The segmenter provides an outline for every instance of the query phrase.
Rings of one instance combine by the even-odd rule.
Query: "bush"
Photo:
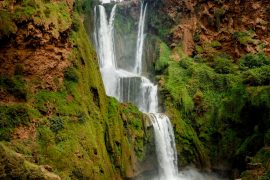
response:
[[[54,143],[54,134],[48,127],[44,126],[40,126],[37,130],[38,130],[37,133],[38,139],[40,144],[46,148],[44,149],[47,149],[49,145],[55,144]]]
[[[211,47],[216,48],[221,47],[221,43],[218,41],[212,41],[210,44]]]
[[[225,14],[226,13],[225,9],[221,8],[222,9],[215,9],[214,12],[215,22],[216,30],[219,31],[221,22],[221,20]]]
[[[72,30],[74,30],[75,32],[79,32],[78,31],[80,27],[80,22],[81,20],[79,15],[75,13],[74,14],[74,15],[72,19]]]
[[[50,129],[54,132],[56,133],[60,130],[64,129],[64,122],[62,118],[57,116],[50,119]]]
[[[251,69],[247,71],[243,74],[244,82],[247,84],[256,86],[265,85],[270,85],[270,65],[266,65],[259,68]]]
[[[5,36],[9,36],[11,34],[15,34],[17,30],[17,26],[16,25],[13,21],[11,17],[13,16],[9,13],[10,12],[4,10],[0,10],[0,40],[1,38],[1,37]]]
[[[240,67],[244,70],[251,68],[257,68],[265,65],[269,65],[270,63],[270,58],[268,57],[263,53],[259,53],[255,54],[248,54],[241,58],[240,63]]]
[[[0,106],[0,140],[7,140],[9,139],[14,128],[19,125],[29,125],[27,124],[31,121],[30,120],[28,113],[28,109],[25,106],[21,105],[14,105],[12,106]]]
[[[5,90],[12,95],[17,98],[22,100],[26,100],[27,96],[27,92],[26,90],[25,83],[21,78],[21,76],[8,77],[6,76],[0,76],[0,88],[4,89]]]
[[[195,48],[195,49],[198,55],[199,54],[200,54],[204,52],[204,50],[202,46],[200,46],[196,45]]]
[[[86,123],[86,121],[87,117],[86,117],[85,113],[81,112],[79,113],[78,114],[78,122],[82,124]]]
[[[255,40],[251,39],[253,38],[255,33],[253,32],[255,31],[248,31],[244,32],[235,32],[233,35],[233,36],[240,44],[245,45],[249,43],[251,43]]]
[[[225,58],[225,57],[218,56],[214,58],[213,69],[214,67],[215,72],[222,74],[228,74],[233,72],[233,65],[230,59]]]
[[[248,95],[245,87],[243,86],[238,85],[238,86],[232,88],[228,93],[229,96],[226,96],[222,101],[222,106],[219,110],[219,116],[221,119],[231,121],[229,122],[241,123],[242,120],[240,116],[241,116],[241,113],[244,107],[247,103],[248,99]]]
[[[186,69],[190,68],[193,64],[194,60],[193,62],[193,59],[188,57],[189,58],[184,58],[179,61],[179,65],[183,68]]]
[[[67,68],[64,72],[64,76],[66,80],[74,82],[78,82],[79,80],[78,74],[77,73],[75,69],[71,67],[69,68]]]
[[[193,36],[193,41],[195,42],[199,42],[200,40],[200,32],[195,32]]]
[[[161,42],[160,45],[160,52],[159,52],[160,54],[158,59],[155,64],[155,70],[158,72],[162,72],[166,67],[167,69],[168,63],[168,61],[170,57],[170,50],[169,48],[165,43]]]

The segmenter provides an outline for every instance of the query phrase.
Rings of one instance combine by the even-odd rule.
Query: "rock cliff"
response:
[[[52,1],[34,0],[10,1],[0,1],[0,78],[0,138],[1,142],[0,153],[0,177],[6,179],[14,178],[41,179],[112,179],[132,178],[142,172],[154,170],[153,136],[151,127],[144,126],[147,119],[137,108],[130,104],[120,104],[114,99],[106,96],[98,66],[96,53],[83,24],[85,14],[91,14],[93,1]]]

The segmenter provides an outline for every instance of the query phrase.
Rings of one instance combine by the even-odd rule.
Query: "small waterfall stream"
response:
[[[94,11],[95,15],[95,28],[94,37],[99,58],[99,64],[107,95],[115,97],[121,102],[131,102],[138,106],[141,111],[147,113],[153,124],[155,136],[155,140],[158,163],[159,163],[159,172],[158,179],[170,180],[177,176],[178,172],[177,165],[177,158],[173,130],[169,118],[165,115],[158,112],[158,108],[157,85],[155,85],[146,77],[142,76],[142,66],[143,48],[145,36],[144,29],[147,10],[147,4],[141,3],[140,16],[138,26],[136,53],[134,61],[135,65],[133,70],[129,71],[118,68],[115,53],[114,35],[114,21],[116,10],[116,5],[112,8],[109,19],[107,16],[103,5],[97,6]]]

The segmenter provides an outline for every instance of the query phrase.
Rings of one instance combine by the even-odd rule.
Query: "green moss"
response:
[[[10,36],[8,35],[16,33],[17,29],[17,28],[16,24],[12,21],[11,15],[8,11],[4,10],[0,10],[0,33],[1,37],[6,36]]]
[[[15,105],[5,106],[1,105],[0,108],[0,139],[3,140],[9,140],[11,137],[11,133],[13,132],[14,128],[20,125],[28,125],[30,121],[30,119],[28,113],[28,108],[23,105]]]
[[[9,35],[11,33],[15,33],[17,30],[15,23],[18,22],[33,20],[34,24],[41,26],[45,26],[47,28],[53,24],[53,28],[50,29],[54,37],[58,37],[60,32],[67,30],[71,25],[72,21],[71,19],[69,6],[67,2],[61,2],[63,1],[55,2],[51,3],[50,1],[34,0],[24,0],[20,1],[17,5],[14,5],[12,1],[5,0],[6,6],[3,11],[0,12],[0,20],[5,17],[5,23],[0,23],[5,26],[0,27],[0,32],[5,35]],[[9,8],[11,6],[15,9],[10,13],[6,13],[11,10]]]
[[[251,30],[250,31],[240,32],[235,32],[233,35],[234,37],[240,44],[245,45],[249,43],[253,43],[254,42],[253,37],[255,36],[255,32]]]
[[[178,153],[184,157],[178,162],[193,162],[201,167],[200,158],[208,159],[210,157],[213,162],[221,158],[226,158],[229,162],[237,158],[241,163],[245,163],[245,157],[254,155],[264,145],[263,138],[268,143],[268,136],[265,135],[270,126],[267,119],[269,119],[269,94],[268,59],[266,55],[261,54],[251,55],[245,61],[242,57],[239,64],[235,63],[231,58],[221,53],[211,54],[211,57],[182,58],[179,62],[169,61],[168,72],[165,77],[165,84],[163,88],[163,93],[165,97],[165,103],[166,111],[170,116],[173,121],[177,142]],[[200,151],[194,151],[195,144],[200,147]],[[181,130],[181,126],[185,128],[188,133]],[[260,133],[257,133],[259,128]]]
[[[226,74],[233,73],[234,71],[234,66],[231,59],[229,59],[225,57],[220,56],[216,56],[214,59],[213,65],[215,72],[222,74]]]
[[[50,120],[50,129],[54,132],[56,133],[60,130],[64,129],[64,122],[63,118],[56,116],[57,117],[52,117]]]
[[[12,95],[16,98],[20,99],[21,100],[26,100],[27,96],[27,92],[25,83],[22,79],[22,77],[17,75],[18,76],[0,76],[0,89],[3,89],[1,90],[6,91]]]
[[[80,111],[75,107],[78,106],[78,102],[74,100],[68,101],[67,98],[68,94],[66,91],[58,92],[45,91],[43,90],[44,91],[40,91],[33,97],[34,99],[34,107],[38,109],[42,114],[46,114],[51,112],[55,113],[59,113],[63,115],[75,115]]]
[[[267,57],[264,53],[260,52],[261,53],[253,54],[248,54],[244,56],[240,59],[240,67],[244,70],[255,68],[258,68],[265,65],[269,65],[270,64],[270,60],[269,57]]]
[[[218,48],[221,47],[221,43],[218,41],[212,41],[212,43],[211,41],[209,45],[214,48]]]
[[[159,57],[156,62],[155,65],[155,69],[157,72],[161,72],[168,66],[168,62],[170,58],[170,50],[168,46],[163,42],[160,43]]]
[[[216,30],[219,31],[220,27],[221,21],[226,12],[226,10],[222,8],[218,9],[215,9],[214,12],[215,22]]]
[[[194,42],[199,42],[200,40],[200,32],[196,31],[193,35],[193,38]]]
[[[202,46],[200,46],[196,45],[195,48],[195,49],[198,55],[199,54],[200,54],[204,52],[204,50]]]
[[[64,76],[66,80],[75,82],[79,82],[78,81],[79,78],[77,73],[75,69],[73,68],[67,68],[64,72]]]
[[[255,86],[269,85],[270,83],[270,65],[266,65],[259,68],[252,69],[247,71],[243,74],[244,82],[247,84]]]
[[[54,174],[50,173],[42,167],[32,163],[26,160],[25,159],[22,155],[15,152],[11,149],[7,147],[2,143],[0,145],[0,167],[1,171],[0,173],[0,177],[6,179],[15,179],[19,178],[26,179],[41,179],[56,178],[58,177]]]

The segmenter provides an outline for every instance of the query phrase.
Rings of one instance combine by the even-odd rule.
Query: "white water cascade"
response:
[[[135,64],[134,68],[130,72],[117,67],[117,61],[115,53],[114,35],[114,21],[116,10],[116,6],[115,4],[110,14],[109,21],[108,20],[104,6],[100,5],[95,8],[95,28],[94,37],[99,58],[99,64],[107,95],[112,96],[123,102],[131,102],[138,106],[140,110],[148,114],[153,124],[155,135],[155,140],[158,163],[159,163],[159,172],[158,179],[167,180],[173,179],[178,175],[176,150],[175,146],[173,130],[169,118],[165,115],[158,112],[158,108],[157,85],[155,85],[146,77],[142,76],[142,66],[143,48],[145,36],[144,31],[147,7],[147,4],[141,6],[140,16],[138,25],[137,42],[135,59],[134,60]]]
[[[147,3],[144,8],[143,3],[141,5],[140,16],[138,28],[137,43],[136,51],[135,66],[133,72],[139,74],[143,73],[142,72],[142,60],[143,48],[145,36],[144,32],[145,20],[147,8]]]

